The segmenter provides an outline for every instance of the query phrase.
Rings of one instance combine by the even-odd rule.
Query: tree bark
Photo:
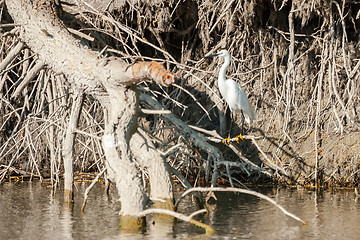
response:
[[[135,133],[131,139],[130,144],[134,158],[135,158],[143,168],[147,169],[150,181],[150,198],[155,204],[156,208],[163,208],[172,210],[174,209],[173,200],[173,194],[172,181],[164,160],[151,141],[151,139],[144,132],[139,129],[139,131]]]
[[[103,146],[106,157],[106,164],[108,171],[108,177],[112,182],[116,183],[117,189],[120,196],[121,208],[120,215],[133,215],[145,209],[146,203],[146,195],[135,165],[132,160],[129,145],[130,138],[136,129],[137,101],[136,92],[132,89],[118,87],[117,89],[111,89],[110,94],[110,107],[106,117],[108,119],[105,128],[105,133],[103,137]]]
[[[74,194],[73,195],[74,181],[74,147],[76,135],[75,131],[78,125],[80,115],[82,107],[83,97],[82,90],[75,90],[72,106],[71,113],[69,120],[64,141],[62,153],[64,162],[64,201],[69,203],[73,202],[73,198]]]

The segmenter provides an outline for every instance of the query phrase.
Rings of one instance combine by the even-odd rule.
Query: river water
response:
[[[228,193],[217,193],[218,202],[210,206],[211,212],[207,215],[197,216],[197,219],[211,225],[216,232],[211,236],[205,235],[203,230],[189,223],[163,216],[148,216],[148,223],[144,231],[135,233],[128,233],[119,231],[119,219],[118,214],[120,207],[119,203],[105,194],[102,184],[97,184],[89,194],[85,214],[80,211],[83,199],[83,193],[88,184],[76,184],[75,204],[72,209],[63,204],[62,191],[54,195],[49,187],[37,182],[34,183],[6,183],[0,184],[0,239],[144,239],[271,239],[342,239],[360,239],[360,199],[356,198],[353,191],[345,190],[327,191],[319,193],[306,190],[270,188],[253,189],[271,197],[289,211],[309,223],[305,226],[282,213],[278,208],[268,202],[249,195]],[[195,204],[191,202],[191,197],[186,197],[179,206],[179,212],[188,215],[195,211]]]

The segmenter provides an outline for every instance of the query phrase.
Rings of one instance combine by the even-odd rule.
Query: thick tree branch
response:
[[[22,0],[12,0],[6,2],[8,10],[14,21],[20,25],[20,37],[32,50],[38,54],[40,60],[42,61],[57,73],[63,73],[71,83],[85,85],[87,92],[96,95],[102,92],[104,86],[109,86],[114,87],[120,85],[130,85],[146,79],[153,80],[160,84],[169,85],[174,81],[173,75],[164,69],[161,64],[155,62],[147,63],[139,62],[129,66],[121,60],[116,58],[106,59],[99,58],[95,52],[80,43],[64,26],[60,20],[56,16],[56,9],[51,1],[37,1],[29,2]]]
[[[74,149],[76,133],[76,128],[77,128],[81,112],[83,101],[83,94],[82,90],[76,89],[73,96],[73,100],[70,117],[69,119],[65,137],[63,147],[62,153],[64,162],[64,202],[73,202],[74,173]]]

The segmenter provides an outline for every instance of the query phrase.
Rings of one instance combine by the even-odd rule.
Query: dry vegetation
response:
[[[360,71],[359,50],[360,4],[353,1],[277,1],[263,0],[239,1],[229,0],[209,1],[110,1],[110,5],[101,1],[79,1],[64,1],[58,12],[65,25],[86,44],[99,53],[99,57],[112,56],[122,58],[130,64],[140,59],[154,59],[162,62],[178,76],[176,86],[166,89],[154,84],[145,82],[139,85],[140,89],[150,95],[184,122],[198,127],[224,156],[223,162],[219,164],[220,177],[233,184],[250,180],[255,181],[261,176],[271,176],[280,181],[306,184],[318,181],[323,184],[357,185],[359,177],[359,119],[356,114],[360,111],[359,85]],[[58,182],[62,174],[61,150],[72,101],[73,90],[68,86],[65,78],[38,63],[36,55],[18,41],[16,28],[6,11],[6,6],[2,0],[1,5],[0,124],[0,180],[4,180],[12,167],[20,168],[34,176],[50,176],[53,183]],[[208,154],[194,145],[185,131],[168,118],[168,114],[147,114],[139,116],[139,124],[152,138],[158,149],[162,151],[171,165],[189,179],[198,181],[205,178],[218,168],[208,158]],[[258,115],[244,142],[227,146],[222,145],[213,130],[226,137],[230,120],[230,115],[220,97],[216,83],[217,69],[220,62],[202,59],[205,54],[216,52],[224,47],[233,55],[233,64],[228,75],[242,84]],[[100,141],[103,131],[103,115],[101,106],[90,95],[86,95],[80,121],[76,146],[76,167],[78,171],[101,171],[105,159]],[[143,109],[152,108],[146,100],[140,103]],[[234,128],[233,135],[239,130]]]

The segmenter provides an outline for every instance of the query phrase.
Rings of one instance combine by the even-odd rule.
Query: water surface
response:
[[[210,206],[211,214],[198,216],[197,219],[209,224],[215,229],[215,234],[206,237],[203,230],[188,223],[162,216],[148,216],[146,230],[138,233],[127,233],[119,231],[119,219],[118,214],[120,207],[113,192],[110,199],[104,192],[102,184],[97,184],[90,193],[85,214],[80,211],[83,199],[83,194],[87,184],[76,184],[75,204],[72,209],[63,204],[62,190],[53,195],[51,189],[40,183],[34,183],[0,183],[0,239],[162,239],[288,239],[359,239],[360,233],[360,200],[355,197],[352,191],[341,190],[317,193],[312,191],[270,188],[254,189],[274,199],[289,211],[308,222],[309,226],[304,226],[300,223],[286,216],[278,209],[268,202],[249,195],[228,193],[217,193],[218,202]],[[189,196],[180,203],[179,212],[188,215],[197,209]]]

